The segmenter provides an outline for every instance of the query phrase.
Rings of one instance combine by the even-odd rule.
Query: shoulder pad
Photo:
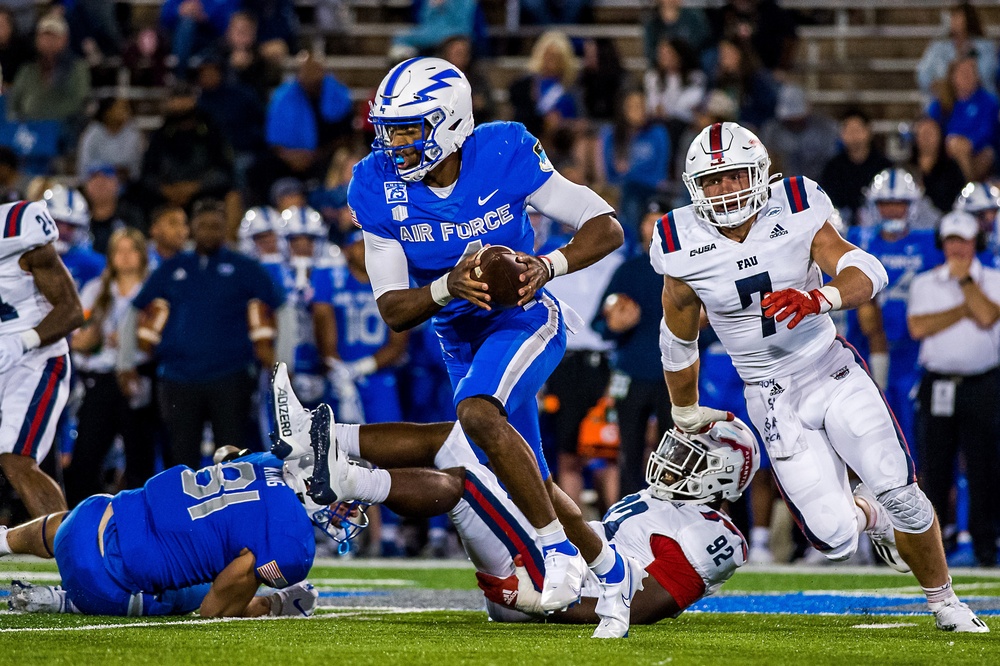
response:
[[[54,241],[58,238],[58,231],[55,223],[48,211],[47,206],[42,202],[21,201],[0,206],[0,259],[21,254]]]

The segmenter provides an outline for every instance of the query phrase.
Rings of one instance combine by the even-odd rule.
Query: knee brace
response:
[[[901,532],[915,534],[926,532],[932,524],[934,519],[934,509],[928,498],[916,483],[883,492],[877,498],[889,513],[890,521],[895,529]]]
[[[844,561],[853,556],[857,550],[858,544],[858,537],[856,532],[847,541],[834,547],[829,550],[821,551],[826,558],[834,562]]]

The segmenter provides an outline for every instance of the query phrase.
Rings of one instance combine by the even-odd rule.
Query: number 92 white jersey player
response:
[[[733,122],[707,126],[692,143],[687,155],[684,179],[693,204],[666,214],[659,223],[649,252],[653,267],[664,276],[661,356],[676,426],[693,433],[726,414],[698,405],[698,327],[702,306],[745,384],[748,412],[771,457],[774,477],[792,514],[813,546],[833,561],[847,559],[856,551],[859,531],[869,532],[878,553],[899,571],[912,570],[927,592],[939,627],[981,632],[985,626],[952,594],[937,523],[929,501],[917,485],[914,467],[906,444],[883,397],[860,358],[837,334],[828,311],[856,307],[872,299],[887,283],[886,271],[875,258],[844,240],[829,222],[834,206],[818,184],[799,175],[770,183],[768,152],[753,133]],[[848,479],[848,466],[864,481],[853,497]],[[895,549],[896,540],[906,541],[906,563]],[[823,273],[834,277],[824,286]]]

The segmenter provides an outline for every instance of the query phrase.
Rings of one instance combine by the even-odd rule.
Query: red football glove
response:
[[[503,578],[480,572],[476,572],[476,576],[479,586],[484,592],[486,598],[500,605],[533,615],[545,615],[540,603],[541,595],[535,588],[523,564],[522,557],[518,555],[514,557],[515,575]]]
[[[807,316],[829,312],[833,308],[830,302],[817,288],[807,292],[792,288],[769,293],[764,296],[761,302],[765,317],[774,318],[777,322],[782,322],[791,317],[787,325],[788,329],[793,329]]]

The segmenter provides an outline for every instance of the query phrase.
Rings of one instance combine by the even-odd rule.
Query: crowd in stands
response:
[[[262,448],[267,430],[261,376],[279,354],[288,325],[312,335],[313,352],[295,354],[296,387],[313,402],[327,397],[367,421],[454,419],[448,382],[433,335],[419,329],[408,336],[390,335],[370,296],[360,240],[345,196],[353,165],[366,154],[373,134],[366,107],[307,41],[294,0],[167,0],[159,7],[87,0],[62,0],[48,4],[0,1],[0,63],[4,85],[0,137],[0,199],[47,198],[60,228],[60,253],[77,282],[90,320],[72,339],[78,387],[59,440],[69,504],[103,488],[139,486],[157,467],[174,462],[200,463],[202,439]],[[678,0],[655,0],[641,19],[645,71],[630,71],[611,38],[571,39],[558,25],[593,20],[588,0],[520,0],[521,22],[541,26],[521,74],[501,91],[489,64],[503,49],[488,40],[485,9],[474,0],[424,0],[413,3],[412,28],[393,37],[385,65],[415,55],[439,55],[461,69],[472,83],[476,123],[508,118],[522,123],[541,140],[554,166],[570,180],[591,186],[613,202],[627,231],[628,247],[589,272],[585,288],[573,288],[569,275],[559,296],[591,320],[590,337],[573,346],[540,404],[549,428],[550,460],[559,480],[576,498],[587,484],[598,489],[598,511],[641,486],[648,449],[670,425],[668,398],[656,363],[659,282],[643,255],[660,215],[689,201],[681,180],[687,146],[703,126],[733,120],[757,132],[772,156],[772,172],[817,179],[839,211],[844,234],[863,245],[892,217],[871,194],[877,180],[901,166],[914,185],[903,216],[909,229],[933,229],[972,183],[995,181],[1000,173],[997,44],[986,37],[975,7],[961,3],[950,10],[947,37],[929,43],[914,77],[928,104],[897,142],[912,152],[886,156],[863,109],[849,109],[834,119],[811,107],[808,94],[796,81],[799,25],[813,18],[769,0],[732,0],[703,9]],[[741,411],[741,384],[708,330],[701,335],[704,403]],[[136,332],[135,312],[168,295],[190,299],[189,307],[172,306],[159,346],[131,348],[123,365],[121,331]],[[754,547],[767,559],[770,483],[762,473],[751,514]],[[350,35],[350,7],[342,2],[321,2],[308,14],[326,34]],[[217,275],[203,275],[207,260],[221,272],[245,273],[246,289],[226,293]],[[566,230],[538,217],[538,248],[556,247]],[[277,321],[248,323],[245,305],[255,299],[268,305]],[[405,549],[390,516],[382,530],[384,553]],[[595,378],[597,393],[579,396],[579,376]],[[442,553],[445,525],[434,523],[430,543]],[[192,277],[186,296],[176,290],[178,270]],[[567,400],[585,402],[566,424]],[[225,324],[208,322],[234,301]],[[885,321],[885,331],[906,330],[905,321]],[[135,110],[153,104],[155,123]],[[996,229],[983,227],[984,238],[996,241]],[[287,302],[298,314],[277,316]],[[929,256],[922,271],[941,262]],[[916,409],[909,396],[900,409]]]

